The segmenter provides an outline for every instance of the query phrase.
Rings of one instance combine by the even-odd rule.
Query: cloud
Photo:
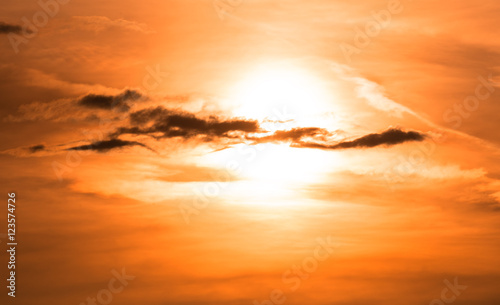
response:
[[[127,89],[121,92],[105,94],[88,93],[77,98],[60,99],[49,102],[37,102],[21,105],[18,109],[18,114],[11,114],[3,120],[10,122],[35,121],[51,121],[58,122],[86,120],[99,117],[95,110],[118,110],[122,112],[128,111],[131,107],[133,102],[147,100],[148,97],[136,90]]]
[[[289,130],[279,130],[269,135],[257,121],[241,119],[224,120],[218,117],[200,118],[191,113],[167,109],[160,106],[154,108],[147,108],[134,112],[129,115],[130,126],[118,128],[111,136],[116,137],[123,135],[148,135],[156,139],[180,137],[186,139],[204,135],[204,141],[214,141],[218,138],[225,138],[241,143],[250,141],[254,144],[265,143],[276,143],[289,142],[291,146],[301,148],[336,149],[359,148],[368,148],[383,145],[390,146],[411,141],[424,141],[425,135],[415,131],[405,131],[395,128],[391,128],[383,132],[366,135],[351,141],[339,141],[335,140],[336,133],[323,128],[313,127],[294,128]]]
[[[111,140],[98,141],[91,144],[72,147],[65,150],[90,150],[100,152],[106,152],[113,149],[134,146],[140,146],[151,150],[153,150],[146,145],[139,142],[133,141],[126,141],[118,139],[109,139]]]
[[[337,142],[332,139],[336,134],[323,128],[311,127],[305,128],[296,128],[289,130],[279,130],[268,136],[260,137],[249,137],[257,143],[280,142],[290,142],[292,147],[303,148],[334,149],[363,148],[367,148],[382,145],[390,146],[411,141],[424,141],[425,135],[415,131],[404,131],[395,128],[391,128],[381,133],[375,133],[366,135],[354,140]]]
[[[205,119],[197,117],[190,113],[165,109],[162,107],[144,109],[130,114],[130,122],[132,126],[118,128],[113,136],[125,134],[133,134],[137,135],[142,134],[154,136],[156,138],[170,138],[174,137],[191,138],[200,135],[211,137],[217,137],[238,138],[237,132],[245,134],[259,132],[261,127],[257,121],[240,119],[223,120],[214,116]]]
[[[391,128],[381,133],[372,133],[351,141],[345,141],[334,144],[317,143],[309,142],[301,142],[295,143],[291,146],[297,147],[301,147],[325,149],[337,149],[360,148],[369,148],[383,145],[390,146],[406,142],[417,141],[422,141],[426,138],[424,134],[414,131],[402,131],[401,129]]]
[[[117,120],[108,120],[110,132],[104,131],[108,134],[109,140],[99,141],[84,145],[80,142],[78,146],[62,148],[65,150],[85,150],[101,152],[106,152],[113,149],[134,146],[140,146],[155,151],[148,146],[133,139],[123,140],[119,139],[123,134],[130,137],[145,135],[157,140],[173,138],[188,139],[196,139],[202,142],[211,142],[215,144],[228,145],[245,143],[249,144],[270,143],[289,143],[291,147],[302,148],[333,149],[366,148],[383,145],[390,146],[411,141],[422,141],[425,137],[422,133],[392,128],[380,133],[372,133],[351,141],[338,141],[338,131],[330,131],[324,128],[316,127],[303,127],[286,130],[277,130],[273,134],[261,127],[259,121],[241,118],[223,118],[215,115],[200,117],[192,113],[178,109],[169,109],[159,106],[129,112],[132,106],[129,102],[146,98],[140,92],[133,90],[125,90],[115,95],[95,94],[88,94],[77,99],[70,100],[49,109],[40,108],[39,114],[49,112],[53,116],[73,116],[84,117],[89,115],[88,110],[110,110],[118,108],[128,116],[128,121],[126,125],[119,126]],[[47,152],[46,146],[40,145],[35,145],[27,148],[26,153]],[[61,151],[58,149],[53,152]]]
[[[310,138],[319,139],[325,141],[327,137],[331,136],[333,134],[327,130],[322,128],[312,127],[306,127],[304,128],[294,128],[290,130],[279,130],[274,132],[274,134],[267,136],[258,138],[256,137],[252,138],[258,143],[273,142],[288,142],[286,141],[298,142],[305,138]]]
[[[162,107],[157,107],[153,108],[150,108],[144,109],[134,112],[130,114],[130,122],[135,125],[139,125],[148,123],[148,122],[156,120],[167,119],[169,114],[174,112],[172,112]]]
[[[43,151],[45,149],[45,145],[39,144],[41,145],[35,145],[28,148],[28,149],[31,153],[35,153],[41,151]]]
[[[105,95],[89,94],[81,98],[78,102],[79,106],[85,106],[83,107],[109,110],[113,109],[118,108],[123,111],[128,111],[131,107],[126,103],[129,101],[136,101],[145,98],[142,94],[137,91],[133,90],[126,90],[120,94],[116,95]]]
[[[13,33],[20,34],[23,30],[22,26],[10,24],[0,21],[0,34],[4,34]]]
[[[11,156],[27,158],[32,157],[41,157],[53,155],[57,153],[57,150],[53,150],[47,147],[46,145],[42,144],[38,144],[36,145],[28,146],[24,146],[13,148],[8,149],[0,151],[0,154],[11,155]]]
[[[413,110],[386,97],[385,90],[382,86],[359,75],[351,68],[347,66],[333,62],[332,62],[330,66],[333,71],[337,73],[340,78],[347,80],[356,85],[356,92],[358,97],[366,100],[368,104],[374,108],[394,116],[400,118],[406,113],[419,117]]]
[[[60,92],[61,96],[78,96],[90,93],[90,92],[98,94],[119,94],[122,90],[94,83],[93,84],[85,83],[72,82],[65,79],[56,73],[47,73],[41,70],[32,68],[26,68],[12,62],[8,62],[0,64],[0,74],[2,77],[2,84],[15,91],[22,90],[39,92],[39,89],[46,89]],[[41,96],[33,94],[31,98],[34,99],[40,99],[43,97]]]

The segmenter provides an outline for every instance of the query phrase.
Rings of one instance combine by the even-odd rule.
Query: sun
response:
[[[237,179],[228,183],[227,192],[234,190],[239,194],[244,193],[247,198],[255,198],[251,202],[262,202],[269,206],[269,197],[274,198],[272,202],[290,202],[290,198],[298,198],[297,190],[306,185],[316,183],[325,179],[326,169],[331,170],[342,165],[342,158],[337,153],[305,148],[292,148],[289,143],[263,143],[257,144],[241,143],[200,157],[199,162],[208,166],[221,169],[232,168],[231,173]],[[324,123],[320,122],[329,111],[333,99],[323,81],[313,73],[302,67],[280,64],[266,64],[254,69],[236,81],[230,90],[227,103],[232,106],[233,116],[258,120],[260,126],[270,134],[278,130],[285,130],[301,127],[330,127],[332,122]],[[266,198],[255,199],[256,193]]]
[[[285,121],[294,122],[296,126],[314,123],[314,117],[328,110],[329,96],[321,80],[305,69],[288,65],[266,65],[256,68],[245,76],[232,87],[230,95],[230,103],[234,106],[233,111],[234,115],[262,121]]]
[[[253,204],[276,205],[283,203],[289,205],[293,203],[295,199],[301,198],[300,190],[308,186],[325,180],[329,172],[342,168],[345,161],[339,152],[329,152],[320,150],[292,148],[285,144],[274,144],[267,143],[255,145],[238,144],[227,149],[215,152],[202,156],[197,162],[207,166],[220,169],[223,173],[227,173],[235,177],[224,186],[225,195],[239,196],[243,194],[248,200],[239,199],[238,202]]]

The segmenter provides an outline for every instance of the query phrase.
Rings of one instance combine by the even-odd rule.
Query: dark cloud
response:
[[[146,145],[139,142],[133,141],[126,141],[118,139],[110,139],[112,140],[99,141],[88,145],[84,145],[72,147],[65,150],[90,150],[100,152],[106,152],[112,149],[119,148],[134,146],[140,146],[151,150],[153,150]]]
[[[144,134],[153,136],[156,138],[168,138],[177,137],[190,138],[201,135],[211,137],[215,137],[238,138],[232,132],[239,132],[245,134],[259,132],[260,128],[258,121],[240,119],[224,120],[213,116],[206,119],[199,118],[192,114],[184,112],[168,110],[162,107],[155,108],[144,109],[130,114],[130,122],[132,126],[119,128],[112,136],[117,136],[123,134]]]
[[[366,148],[382,145],[390,146],[411,141],[424,141],[425,135],[415,131],[406,131],[396,128],[391,128],[380,133],[374,133],[366,135],[354,140],[337,142],[334,138],[338,131],[333,132],[323,128],[311,127],[294,128],[289,130],[278,130],[271,134],[262,127],[258,121],[239,118],[224,119],[216,116],[199,117],[194,114],[179,110],[169,109],[159,106],[128,113],[129,121],[127,125],[118,128],[108,135],[110,140],[94,142],[90,144],[68,148],[65,150],[90,150],[100,152],[105,152],[113,149],[134,146],[140,146],[154,151],[141,142],[120,140],[120,136],[125,135],[137,136],[142,135],[149,136],[157,140],[169,138],[196,139],[206,142],[213,142],[226,148],[233,144],[244,143],[256,144],[263,143],[289,143],[291,147],[306,148],[331,149]],[[120,105],[124,106],[126,101],[139,99],[143,96],[135,91],[127,90],[117,96],[87,95],[80,100],[80,104],[90,107],[106,109],[111,109]],[[31,152],[35,152],[45,148],[37,145],[30,148]]]
[[[0,34],[4,34],[13,33],[20,34],[23,30],[23,28],[22,27],[18,25],[14,25],[3,22],[0,21]]]
[[[128,102],[132,101],[136,101],[144,97],[140,92],[133,90],[126,90],[120,94],[114,96],[112,95],[103,95],[89,94],[81,98],[78,102],[79,105],[89,108],[102,109],[109,110],[114,109],[118,109],[122,111],[126,111],[130,109]]]
[[[160,119],[167,119],[169,114],[172,113],[172,112],[162,107],[158,107],[154,108],[150,108],[144,109],[134,112],[130,114],[130,121],[133,125],[137,125],[146,124],[146,123]]]
[[[39,145],[35,145],[28,148],[28,149],[31,153],[35,153],[39,151],[41,151],[45,149],[45,146],[41,144]]]
[[[392,128],[380,133],[369,134],[351,141],[346,141],[334,144],[307,142],[298,142],[293,144],[294,147],[321,148],[319,149],[337,149],[360,148],[368,148],[383,145],[390,146],[406,142],[415,141],[422,141],[425,139],[425,135],[415,131],[403,131],[400,129]]]
[[[203,135],[205,140],[213,141],[217,138],[223,138],[235,140],[242,142],[251,140],[254,144],[263,143],[277,143],[288,142],[294,147],[329,149],[365,148],[383,145],[393,145],[410,141],[424,141],[424,135],[415,131],[403,131],[396,128],[392,128],[380,133],[369,134],[351,141],[333,142],[332,137],[334,133],[322,128],[314,127],[296,128],[288,130],[279,130],[270,135],[258,136],[267,132],[260,127],[259,122],[250,120],[239,119],[223,120],[217,117],[200,118],[190,113],[172,110],[161,107],[142,109],[129,115],[130,126],[118,128],[111,136],[116,137],[124,134],[141,135],[148,135],[158,139],[179,137],[187,139]]]

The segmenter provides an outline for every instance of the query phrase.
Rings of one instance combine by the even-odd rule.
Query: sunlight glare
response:
[[[257,69],[237,83],[231,91],[231,101],[237,105],[234,111],[235,115],[260,120],[294,120],[295,126],[306,125],[313,123],[315,115],[321,114],[327,111],[329,95],[319,79],[313,76],[305,70],[294,67],[281,67],[277,68],[269,67],[263,67]]]

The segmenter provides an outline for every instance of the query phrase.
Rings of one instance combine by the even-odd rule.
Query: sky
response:
[[[317,305],[404,304],[499,304],[500,267],[500,132],[500,71],[499,34],[500,3],[494,1],[363,0],[352,2],[332,0],[170,0],[166,1],[22,0],[4,4],[0,16],[0,177],[5,203],[13,192],[16,199],[16,298],[8,296],[9,288],[2,288],[2,304],[179,304],[192,305],[225,304],[313,304]],[[1,277],[8,279],[7,210],[0,213]]]

